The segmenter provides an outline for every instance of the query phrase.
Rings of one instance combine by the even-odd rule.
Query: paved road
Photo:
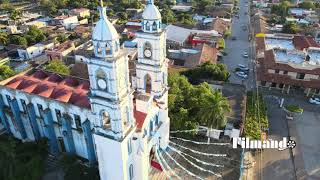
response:
[[[271,180],[269,179],[278,180],[284,180],[282,179],[290,180],[295,179],[295,176],[293,162],[291,158],[289,149],[281,151],[274,149],[267,149],[262,152],[262,154],[257,154],[255,157],[256,162],[255,173],[255,179],[264,180]],[[284,111],[280,108],[279,109],[278,100],[269,95],[265,95],[265,99],[268,107],[268,115],[270,127],[269,128],[269,134],[268,138],[281,141],[283,137],[288,137],[289,135],[288,129],[288,125],[285,119],[285,115]]]
[[[245,32],[242,28],[242,26],[247,26],[248,28],[249,20],[249,16],[244,13],[248,11],[248,8],[244,5],[246,5],[246,0],[241,0],[239,3],[240,10],[239,11],[239,18],[234,17],[232,21],[232,36],[236,37],[238,39],[236,40],[227,39],[226,42],[226,51],[228,55],[224,57],[223,62],[227,65],[229,72],[233,72],[235,68],[236,68],[238,64],[243,64],[247,66],[250,64],[251,58],[244,58],[242,55],[244,51],[246,51],[250,53],[250,43],[248,40],[249,33],[247,29]],[[232,73],[230,79],[229,79],[231,83],[240,84],[245,83],[251,80],[245,80],[242,82],[243,79],[237,76],[233,73]],[[252,71],[250,71],[250,75],[248,79],[252,79]]]

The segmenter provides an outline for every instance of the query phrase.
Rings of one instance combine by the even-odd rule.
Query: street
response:
[[[244,6],[247,4],[245,0],[241,0],[239,3],[240,10],[239,11],[239,18],[233,17],[232,24],[232,34],[231,36],[236,38],[236,40],[232,40],[231,38],[226,39],[226,51],[228,54],[224,58],[223,62],[227,65],[228,69],[231,73],[231,77],[229,79],[230,83],[239,84],[250,82],[251,83],[249,79],[253,79],[252,76],[253,73],[251,63],[251,44],[249,40],[248,41],[249,33],[248,27],[249,21],[249,16],[244,13],[248,11],[248,7]],[[238,67],[238,64],[242,64],[245,65],[250,68],[250,72],[248,77],[247,80],[245,80],[239,77],[232,72]],[[249,58],[247,58],[243,57],[244,50],[245,51],[249,53]],[[243,26],[247,26],[247,30],[243,30],[242,28]],[[250,84],[249,87],[251,86]]]
[[[256,86],[254,67],[254,49],[252,44],[249,40],[249,30],[243,30],[243,26],[249,27],[250,22],[249,17],[246,13],[248,10],[246,0],[240,0],[239,5],[240,9],[239,12],[239,18],[234,17],[232,25],[232,37],[236,37],[236,41],[231,38],[226,40],[226,51],[228,54],[224,58],[223,62],[227,65],[228,69],[231,73],[231,77],[229,79],[230,83],[246,85],[246,90],[254,90]],[[294,164],[288,149],[280,151],[278,150],[265,150],[261,153],[257,153],[254,157],[256,162],[253,171],[254,177],[247,177],[247,179],[267,180],[271,179],[278,180],[286,179],[287,180],[295,179]],[[288,124],[286,121],[284,111],[279,106],[277,102],[278,100],[266,92],[265,99],[268,106],[268,115],[270,127],[268,139],[280,140],[284,137],[289,137]],[[243,64],[250,68],[249,76],[245,79],[238,77],[233,71],[237,68],[238,64]],[[243,57],[244,51],[248,52],[249,58]]]

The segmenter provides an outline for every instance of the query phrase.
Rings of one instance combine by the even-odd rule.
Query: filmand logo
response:
[[[239,145],[244,149],[276,149],[283,150],[289,148],[293,149],[296,145],[296,142],[293,140],[287,140],[287,138],[285,137],[283,137],[282,141],[272,140],[271,139],[267,140],[250,140],[250,138],[238,137],[240,138],[233,138],[233,148],[237,148],[238,144]]]

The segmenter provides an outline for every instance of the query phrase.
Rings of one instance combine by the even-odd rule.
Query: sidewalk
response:
[[[243,173],[242,180],[253,180],[254,178],[254,167],[256,163],[250,151],[246,151],[244,155],[243,170],[244,168]]]

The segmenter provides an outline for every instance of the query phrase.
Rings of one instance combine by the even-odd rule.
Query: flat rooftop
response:
[[[307,64],[315,66],[320,66],[320,49],[318,44],[314,44],[314,42],[309,38],[311,37],[299,36],[292,37],[286,36],[281,36],[277,37],[276,36],[272,37],[265,37],[265,44],[266,50],[273,50],[275,56],[275,60],[278,62],[285,63],[292,63],[300,65],[305,64]]]

